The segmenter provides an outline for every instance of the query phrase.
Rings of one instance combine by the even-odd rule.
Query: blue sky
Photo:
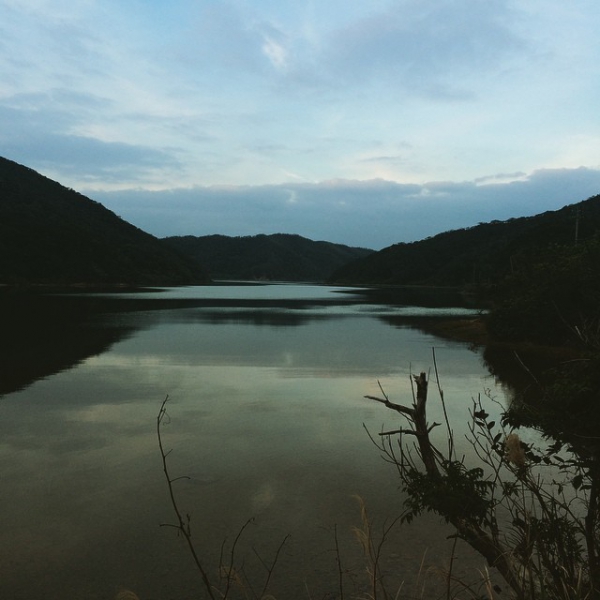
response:
[[[157,236],[294,232],[311,238],[376,248],[486,221],[553,210],[600,192],[600,4],[595,0],[343,0],[230,0],[0,0],[0,154],[37,170],[97,200],[127,220]]]

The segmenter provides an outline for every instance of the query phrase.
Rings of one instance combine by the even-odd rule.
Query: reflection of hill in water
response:
[[[483,363],[495,380],[503,387],[510,398],[527,403],[538,403],[544,392],[541,383],[544,379],[544,374],[551,370],[559,367],[567,361],[580,358],[580,354],[574,349],[536,345],[523,343],[514,345],[490,341],[484,326],[477,317],[453,316],[449,314],[440,316],[413,317],[407,316],[380,316],[381,320],[395,327],[410,327],[450,341],[468,344],[475,350],[481,353]]]
[[[600,404],[597,399],[600,386],[600,371],[596,366],[599,360],[581,348],[562,346],[543,346],[530,343],[500,343],[491,341],[484,336],[476,340],[477,331],[470,330],[461,340],[465,343],[471,343],[481,354],[482,362],[498,384],[502,387],[509,402],[506,413],[508,427],[534,428],[549,440],[562,440],[580,459],[600,455],[600,445],[597,433],[600,422]],[[390,324],[414,327],[426,332],[459,342],[461,338],[454,335],[456,328],[448,326],[448,319],[430,319],[419,319],[389,320]],[[457,319],[456,323],[461,323],[462,319]]]
[[[265,310],[259,308],[255,310],[236,310],[220,311],[204,310],[191,312],[187,312],[183,318],[188,322],[198,322],[218,325],[227,324],[260,326],[273,327],[298,327],[309,323],[318,319],[330,319],[336,317],[331,315],[318,315],[300,310],[296,311],[271,309]]]
[[[464,308],[476,308],[477,300],[459,288],[447,287],[417,286],[377,286],[352,289],[351,293],[361,295],[367,303],[378,304],[427,307],[434,308],[445,308],[449,307]]]
[[[71,368],[87,358],[107,351],[111,346],[161,318],[174,319],[181,322],[199,322],[216,324],[241,324],[270,327],[298,327],[319,320],[340,318],[349,306],[397,306],[414,304],[422,306],[460,306],[468,303],[453,291],[425,289],[373,289],[364,288],[326,298],[288,298],[166,297],[153,291],[152,295],[129,293],[115,294],[24,292],[7,289],[0,292],[0,325],[4,341],[0,351],[3,367],[0,379],[0,396],[24,388],[37,380]],[[405,326],[408,322],[402,317],[378,317],[392,326]]]
[[[132,332],[132,328],[116,326],[103,326],[98,318],[102,310],[100,303],[77,297],[64,297],[12,292],[0,293],[0,321],[3,338],[0,353],[2,372],[0,379],[0,396],[24,388],[37,380],[73,367],[89,356],[100,354]]]
[[[513,402],[513,408],[524,408],[532,414],[537,411],[548,412],[550,408],[549,403],[549,389],[555,382],[555,376],[571,364],[578,364],[582,362],[581,352],[574,348],[527,345],[521,345],[517,347],[511,347],[505,344],[490,344],[483,350],[483,359],[486,367],[494,377],[507,391]],[[566,399],[574,391],[565,389],[564,403],[559,401],[560,406],[554,406],[551,410],[568,411]]]
[[[71,368],[91,356],[102,354],[115,344],[151,322],[147,317],[149,311],[184,309],[179,315],[185,320],[216,323],[239,323],[278,327],[302,325],[318,317],[303,312],[308,308],[332,305],[331,301],[315,300],[269,300],[185,298],[143,298],[134,293],[114,295],[80,294],[59,294],[24,292],[7,289],[0,292],[0,328],[3,336],[0,357],[2,368],[0,379],[0,396],[25,388],[37,380]],[[142,318],[113,319],[116,314],[130,314],[143,311],[146,316]],[[335,304],[351,304],[351,299],[341,298]]]

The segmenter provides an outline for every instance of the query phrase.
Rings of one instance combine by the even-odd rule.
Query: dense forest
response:
[[[318,282],[326,280],[333,271],[352,260],[370,255],[373,251],[322,241],[313,241],[298,235],[285,234],[261,235],[254,236],[230,237],[222,235],[169,237],[163,240],[173,248],[201,262],[205,265],[213,279],[232,280],[305,281]]]
[[[209,281],[206,272],[197,262],[178,253],[153,236],[126,222],[100,204],[39,174],[31,169],[0,157],[0,283],[17,284],[101,284],[168,285],[203,283]]]
[[[477,285],[494,283],[518,267],[519,261],[529,254],[539,252],[552,245],[569,245],[589,239],[600,229],[600,196],[595,196],[582,202],[534,216],[480,224],[471,228],[448,231],[427,239],[410,243],[399,243],[343,266],[331,276],[330,281],[337,283],[415,285]]]
[[[591,472],[586,461],[600,455],[597,435],[600,411],[600,195],[586,201],[550,213],[505,223],[512,242],[499,246],[493,280],[476,281],[480,293],[487,301],[490,310],[482,317],[489,335],[483,357],[493,373],[503,376],[510,371],[519,379],[513,401],[505,416],[505,424],[533,426],[559,445],[566,444],[581,458],[585,473],[598,484],[600,478],[596,459]],[[483,261],[492,264],[492,256],[482,256]],[[513,368],[501,373],[511,361]],[[512,222],[518,227],[511,231]]]

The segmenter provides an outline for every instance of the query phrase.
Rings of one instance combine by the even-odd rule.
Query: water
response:
[[[8,365],[0,403],[0,467],[2,475],[0,554],[0,597],[13,599],[114,598],[121,587],[135,591],[142,600],[202,597],[200,581],[182,541],[173,528],[160,525],[174,522],[156,438],[156,419],[161,403],[168,394],[168,419],[162,429],[171,477],[187,476],[173,484],[182,511],[190,514],[193,539],[213,570],[224,538],[228,547],[245,521],[255,517],[236,548],[249,573],[262,572],[256,553],[271,561],[281,541],[289,534],[275,570],[274,585],[281,598],[335,598],[338,590],[334,530],[338,535],[349,585],[362,586],[364,562],[351,530],[361,521],[355,496],[361,496],[379,529],[403,510],[395,468],[382,460],[366,433],[399,426],[398,416],[364,395],[380,395],[379,382],[395,402],[411,403],[410,374],[431,368],[434,347],[451,420],[458,425],[465,422],[474,397],[488,389],[502,402],[505,396],[484,367],[479,352],[462,343],[441,340],[412,326],[410,317],[428,315],[470,315],[476,312],[458,302],[451,308],[384,303],[347,288],[286,285],[239,285],[151,290],[138,294],[56,295],[33,303],[13,302],[4,365]],[[449,545],[438,522],[428,519],[396,531],[391,537],[385,565],[409,580],[417,572],[424,553],[432,564],[443,564]],[[430,421],[442,420],[439,402],[431,398]]]

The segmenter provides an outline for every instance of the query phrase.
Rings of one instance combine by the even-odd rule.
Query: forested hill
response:
[[[189,236],[164,238],[164,241],[179,251],[202,261],[214,279],[292,281],[302,281],[321,282],[328,278],[334,270],[348,262],[371,254],[372,250],[357,248],[321,241],[314,241],[297,235],[285,234],[261,235],[256,236],[230,237],[222,235],[214,235],[199,237]]]
[[[98,203],[24,166],[0,157],[0,284],[102,284],[169,285],[203,283],[208,281],[208,275],[197,262],[178,253],[155,237],[126,222]]]
[[[400,243],[343,266],[333,274],[329,281],[333,283],[367,283],[390,284],[458,285],[492,283],[518,266],[520,258],[556,245],[574,244],[576,239],[583,241],[597,235],[600,230],[600,194],[581,202],[534,216],[480,224],[471,228],[449,231],[424,240],[411,243]]]

